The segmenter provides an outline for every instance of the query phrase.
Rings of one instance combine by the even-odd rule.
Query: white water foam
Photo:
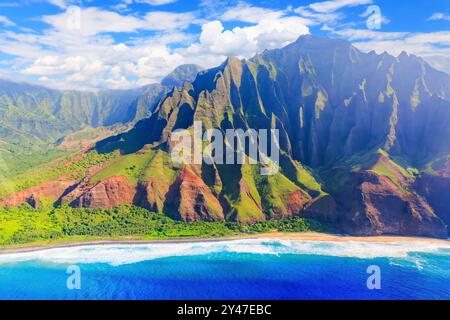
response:
[[[115,266],[168,257],[183,256],[191,256],[225,252],[232,253],[243,253],[273,255],[287,254],[328,256],[371,259],[380,257],[391,258],[406,258],[411,253],[437,253],[450,256],[450,244],[426,242],[372,242],[350,241],[305,241],[261,239],[208,242],[144,244],[96,245],[48,249],[39,251],[5,254],[0,254],[0,263],[6,263],[36,260],[47,262],[67,264],[106,263]]]

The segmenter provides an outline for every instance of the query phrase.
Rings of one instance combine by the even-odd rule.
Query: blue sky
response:
[[[226,0],[112,0],[106,1],[84,0],[24,0],[20,1],[0,0],[0,78],[22,80],[58,88],[88,89],[103,88],[129,88],[157,82],[178,65],[186,63],[196,63],[206,68],[218,65],[228,56],[248,58],[265,49],[279,48],[296,39],[303,34],[311,34],[349,40],[362,51],[388,52],[396,56],[403,50],[423,57],[437,68],[450,72],[450,0],[444,0],[265,0],[256,1]]]

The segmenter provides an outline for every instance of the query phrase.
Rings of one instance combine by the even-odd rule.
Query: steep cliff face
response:
[[[373,148],[381,147],[393,155],[400,155],[412,161],[421,161],[449,151],[450,145],[448,138],[450,134],[448,123],[450,115],[449,106],[450,97],[449,76],[433,69],[422,60],[414,56],[409,56],[405,53],[396,58],[388,55],[364,54],[346,42],[307,37],[303,38],[283,49],[268,51],[252,60],[257,66],[260,92],[268,92],[267,88],[274,88],[268,99],[261,93],[261,100],[266,110],[270,108],[283,122],[291,140],[295,157],[301,161],[313,166],[330,164],[340,158]]]
[[[381,176],[371,173],[366,173],[360,177],[360,184],[356,189],[358,192],[352,200],[359,204],[355,206],[345,216],[341,227],[351,233],[364,235],[367,234],[396,234],[422,236],[447,237],[447,229],[445,224],[434,212],[431,206],[420,196],[416,193],[403,190],[386,176]]]
[[[223,210],[218,200],[202,179],[189,167],[184,167],[181,171],[179,175],[171,186],[167,194],[164,210],[166,214],[176,219],[187,221],[195,221],[202,220],[217,221],[224,220],[224,215]]]
[[[54,202],[70,187],[75,183],[75,181],[61,180],[56,181],[52,181],[43,183],[37,186],[13,193],[9,195],[0,201],[0,206],[6,206],[15,207],[25,203],[29,204],[33,207],[39,207],[39,202],[42,200],[48,200]]]
[[[362,157],[353,158],[337,166],[330,168],[326,174],[327,183],[331,193],[337,201],[340,209],[338,224],[347,232],[354,234],[392,234],[439,237],[447,238],[447,224],[438,213],[435,207],[422,195],[417,187],[417,181],[416,170],[411,168],[405,169],[390,158],[386,152],[379,150],[373,154],[368,153]]]
[[[120,149],[122,157],[94,178],[100,191],[77,189],[82,200],[73,205],[103,205],[111,177],[124,176],[131,185],[119,192],[130,193],[125,200],[183,220],[228,220],[250,223],[267,219],[280,219],[296,215],[313,218],[331,223],[350,233],[365,235],[393,234],[447,237],[448,207],[433,195],[443,188],[448,190],[447,180],[439,180],[443,175],[426,176],[427,165],[450,153],[450,76],[435,70],[419,58],[405,54],[395,57],[386,54],[362,53],[346,42],[306,36],[282,49],[266,51],[250,60],[228,59],[219,67],[200,72],[193,82],[173,89],[157,105],[151,117],[142,120],[129,132],[106,139],[97,144],[96,151],[106,154]],[[178,129],[192,130],[195,121],[201,121],[204,129],[215,128],[225,134],[227,129],[279,129],[281,155],[279,172],[272,176],[261,176],[258,165],[223,165],[177,166],[172,163],[169,155],[171,134]]]
[[[112,208],[123,204],[132,205],[135,192],[134,188],[128,184],[126,177],[111,177],[94,185],[88,186],[83,191],[81,195],[71,202],[71,205],[75,207],[94,208]]]
[[[450,157],[439,159],[439,160],[431,164],[428,171],[420,175],[415,182],[415,186],[418,191],[427,201],[432,207],[437,215],[450,227]]]

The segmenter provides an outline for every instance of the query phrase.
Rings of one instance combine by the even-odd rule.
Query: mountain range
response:
[[[450,76],[433,68],[419,57],[405,53],[395,57],[388,54],[363,53],[346,41],[307,36],[303,37],[281,49],[267,50],[248,60],[229,57],[221,66],[200,72],[195,66],[184,67],[164,80],[161,85],[128,91],[109,91],[97,93],[59,92],[51,90],[36,90],[29,85],[24,92],[7,83],[0,83],[0,107],[4,128],[33,134],[40,139],[53,139],[86,126],[95,127],[129,123],[133,128],[115,133],[79,152],[36,167],[9,179],[0,191],[1,205],[15,206],[27,203],[36,207],[43,201],[83,208],[113,208],[122,204],[135,205],[184,221],[236,221],[247,224],[270,219],[280,219],[297,216],[315,219],[331,225],[343,232],[358,235],[409,235],[447,238],[450,221],[450,108]],[[170,159],[170,136],[175,129],[190,129],[195,121],[202,121],[204,128],[229,129],[278,129],[280,133],[280,172],[272,176],[260,176],[258,165],[176,165]]]

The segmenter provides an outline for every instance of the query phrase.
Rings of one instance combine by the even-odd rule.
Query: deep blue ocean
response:
[[[52,249],[37,252],[0,255],[0,299],[202,299],[450,299],[450,245],[426,243],[388,243],[240,240],[208,243],[125,245],[113,245]],[[367,286],[367,268],[374,265],[379,267],[381,289],[369,290]],[[71,275],[66,273],[68,266],[78,267],[80,289],[69,289],[66,282]]]

